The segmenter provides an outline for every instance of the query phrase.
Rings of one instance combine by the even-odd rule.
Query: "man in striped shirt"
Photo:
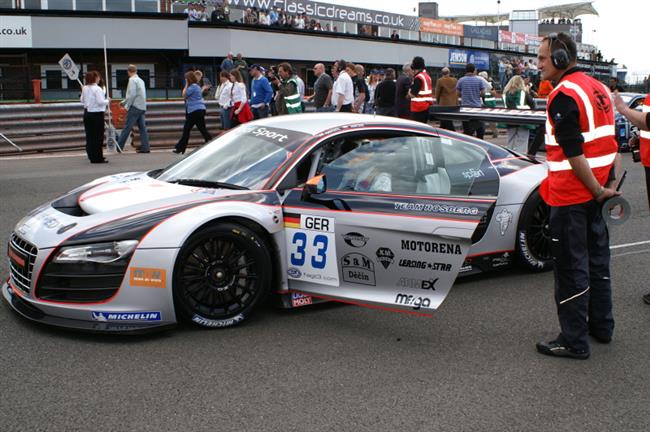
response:
[[[482,97],[487,90],[487,86],[486,81],[477,76],[475,65],[469,62],[466,66],[466,72],[465,76],[459,79],[457,83],[456,88],[458,95],[461,99],[461,106],[478,108],[482,107]],[[483,121],[474,120],[463,122],[463,133],[470,135],[474,135],[480,139],[484,138],[485,127]]]

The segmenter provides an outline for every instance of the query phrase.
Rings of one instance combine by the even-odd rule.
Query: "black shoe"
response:
[[[642,297],[644,302],[647,304],[650,304],[650,293],[649,293],[647,294],[646,294]]]
[[[150,151],[148,150],[144,151],[146,150],[142,150],[138,149],[137,151],[136,149],[136,153],[150,153]]]
[[[576,359],[584,360],[588,359],[590,355],[589,351],[584,350],[580,351],[575,350],[564,345],[556,340],[548,342],[538,342],[536,345],[538,353],[539,352],[546,355],[558,357],[566,357]]]
[[[180,151],[180,150],[175,149],[171,151],[173,151],[173,153],[178,154],[184,154],[185,152],[185,150]]]
[[[103,160],[95,161],[91,161],[91,163],[108,163],[108,160],[106,159],[101,159]]]
[[[599,334],[600,333],[590,331],[589,334],[598,342],[604,344],[608,344],[612,341],[612,337],[611,335]]]

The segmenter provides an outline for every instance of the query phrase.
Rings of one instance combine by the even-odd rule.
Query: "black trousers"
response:
[[[86,139],[86,150],[88,158],[91,162],[99,162],[103,161],[103,147],[105,126],[104,125],[104,112],[92,112],[84,111],[84,115],[83,119]]]
[[[416,112],[411,111],[411,118],[412,120],[424,123],[428,123],[429,113],[428,109],[424,111]]]
[[[345,104],[341,106],[340,112],[352,112],[352,104]]]
[[[183,152],[187,147],[191,130],[196,124],[206,143],[213,138],[207,130],[205,123],[205,118],[206,110],[197,110],[190,113],[187,112],[182,135],[175,147],[176,150]]]
[[[455,131],[455,127],[453,121],[451,120],[441,120],[440,123],[440,128],[452,131]]]
[[[463,126],[463,133],[467,135],[473,136],[475,135],[478,139],[483,139],[485,130],[484,122],[477,120],[466,121],[462,122]]]
[[[612,336],[614,325],[609,263],[610,259],[609,239],[607,227],[601,213],[602,206],[594,200],[582,204],[558,207],[551,207],[550,218],[551,245],[554,262],[555,290],[555,298],[561,331],[560,340],[575,350],[589,350],[588,332],[605,337]]]

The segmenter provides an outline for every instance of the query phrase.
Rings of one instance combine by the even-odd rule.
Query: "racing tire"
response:
[[[173,280],[173,294],[177,317],[205,328],[223,328],[235,326],[249,317],[257,306],[267,297],[270,288],[272,263],[267,243],[259,234],[248,228],[235,223],[224,223],[205,228],[193,234],[181,248],[175,264]]]
[[[544,202],[537,189],[530,196],[524,205],[519,220],[516,240],[516,249],[517,261],[520,266],[525,269],[532,272],[541,272],[550,270],[553,265],[553,261],[551,253],[551,242],[549,226],[550,207]]]

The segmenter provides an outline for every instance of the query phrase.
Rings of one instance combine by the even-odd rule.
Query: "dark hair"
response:
[[[465,68],[466,73],[472,73],[476,71],[475,65],[471,63],[468,63]]]
[[[220,72],[219,76],[227,79],[230,80],[230,73],[224,70]]]
[[[94,84],[98,82],[101,78],[98,71],[92,70],[85,73],[85,83],[88,84]]]
[[[415,56],[412,61],[411,67],[415,70],[420,70],[425,69],[425,63],[423,58],[419,56]]]
[[[336,61],[337,65],[337,68],[339,72],[343,71],[346,69],[347,63],[345,60],[341,59]]]
[[[577,59],[577,47],[575,42],[570,35],[564,32],[560,32],[555,35],[551,34],[543,38],[542,42],[547,42],[550,44],[549,48],[551,53],[555,50],[562,49],[566,50],[569,56],[570,62],[575,62]]]
[[[282,68],[283,69],[288,72],[289,72],[290,75],[293,75],[293,69],[291,65],[287,62],[283,62],[278,65],[278,69]]]
[[[388,80],[394,80],[395,78],[395,70],[391,68],[387,68],[385,71],[385,78]]]

